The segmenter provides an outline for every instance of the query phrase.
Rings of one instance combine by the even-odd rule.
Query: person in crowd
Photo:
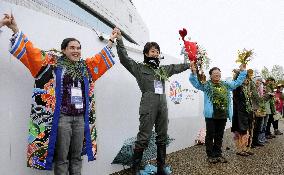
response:
[[[121,36],[121,32],[118,32],[117,45],[117,51],[120,63],[135,77],[142,94],[139,111],[140,117],[139,119],[140,123],[134,150],[132,170],[133,174],[139,174],[139,171],[144,150],[147,148],[149,140],[150,139],[153,127],[155,126],[155,131],[157,134],[156,140],[157,150],[157,175],[164,175],[169,174],[166,169],[165,163],[166,159],[166,149],[168,125],[168,111],[165,90],[165,81],[171,76],[182,72],[189,69],[189,64],[182,64],[160,65],[160,46],[155,42],[147,42],[144,47],[143,51],[144,59],[144,63],[139,63],[128,56]]]
[[[237,79],[233,81],[221,81],[221,71],[218,67],[214,67],[209,70],[210,79],[204,83],[200,82],[197,77],[196,67],[194,62],[191,62],[191,68],[192,72],[190,75],[189,80],[195,88],[204,92],[204,114],[206,125],[206,131],[205,144],[206,148],[207,160],[210,163],[218,163],[216,162],[226,163],[227,162],[226,158],[222,156],[222,146],[224,131],[227,120],[227,118],[232,119],[232,104],[231,99],[230,92],[242,85],[243,82],[246,78],[247,73],[245,64],[241,64],[240,69],[240,73]]]
[[[242,156],[249,156],[255,154],[250,151],[253,142],[253,138],[257,138],[259,135],[254,136],[254,127],[256,122],[256,118],[255,111],[259,108],[259,104],[261,100],[260,96],[259,96],[255,82],[252,80],[253,74],[253,70],[249,69],[246,79],[241,86],[237,87],[233,92],[233,115],[232,126],[231,130],[234,132],[235,136],[234,138],[236,142],[237,151],[236,154]],[[239,75],[239,71],[235,70],[234,81]]]
[[[275,79],[272,77],[268,77],[266,81],[265,92],[268,97],[269,97],[266,102],[266,112],[268,119],[266,127],[266,131],[265,131],[267,139],[275,138],[275,135],[281,135],[283,134],[278,128],[278,119],[276,120],[272,117],[276,114],[275,101],[275,94],[274,90],[275,86]],[[270,129],[271,127],[271,123],[274,129],[274,135],[272,134]]]
[[[266,142],[265,134],[264,132],[261,136],[263,125],[265,115],[266,117],[266,112],[264,99],[263,84],[263,80],[261,76],[257,76],[253,78],[255,79],[254,80],[257,92],[258,98],[257,102],[255,103],[253,103],[254,113],[255,117],[254,130],[252,141],[252,148],[256,147],[257,146],[264,146],[265,141]]]
[[[54,171],[54,175],[77,175],[81,174],[82,161],[81,154],[84,149],[89,161],[95,160],[93,149],[94,146],[91,137],[89,122],[90,101],[89,97],[90,85],[99,78],[114,65],[113,57],[111,51],[114,40],[117,36],[117,28],[112,31],[108,44],[97,54],[84,60],[81,57],[81,46],[80,41],[74,38],[65,38],[61,44],[61,52],[60,56],[54,53],[44,51],[35,47],[32,42],[23,31],[19,30],[13,15],[4,14],[4,18],[0,21],[0,25],[4,25],[13,31],[13,35],[11,39],[11,44],[10,53],[18,60],[26,66],[35,80],[33,93],[32,110],[30,115],[28,153],[28,158],[27,165],[30,167],[43,170],[52,170],[52,163],[55,162]]]

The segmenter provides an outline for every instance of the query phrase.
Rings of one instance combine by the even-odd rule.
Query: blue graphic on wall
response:
[[[170,92],[169,96],[172,102],[174,102],[176,104],[180,104],[182,100],[182,89],[181,84],[177,81],[175,81],[171,83],[170,86]]]
[[[171,100],[174,104],[179,104],[183,101],[181,100],[194,100],[194,94],[195,94],[199,91],[195,89],[183,89],[181,83],[177,81],[173,81],[170,85],[169,96]]]

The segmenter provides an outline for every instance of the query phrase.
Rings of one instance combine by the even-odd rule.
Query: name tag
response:
[[[157,94],[163,94],[163,85],[161,81],[154,80],[154,86],[156,95]]]
[[[83,103],[82,92],[81,88],[75,87],[71,87],[71,104],[75,104],[75,108],[78,109],[82,109],[83,107]]]

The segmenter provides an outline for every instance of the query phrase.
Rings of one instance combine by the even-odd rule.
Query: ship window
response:
[[[132,22],[132,15],[129,14],[129,20],[131,24]]]
[[[64,16],[70,18],[68,19],[80,25],[92,28],[94,28],[94,29],[107,34],[110,34],[112,30],[113,29],[96,17],[89,13],[88,12],[71,1],[69,0],[59,0],[61,1],[55,0],[49,0],[50,3],[56,7],[62,9],[60,12],[63,13]],[[53,10],[55,9],[50,9]]]
[[[112,33],[112,29],[115,25],[106,20],[91,10],[85,5],[79,1],[75,0],[38,0],[36,1],[34,0],[33,3],[35,3],[36,10],[45,13],[50,14],[48,15],[52,14],[62,19],[62,18],[68,21],[71,21],[82,26],[88,27],[100,32],[108,35]],[[132,43],[137,44],[133,39],[122,31],[122,34],[125,39]],[[130,14],[131,18],[131,22],[132,21],[132,17]]]

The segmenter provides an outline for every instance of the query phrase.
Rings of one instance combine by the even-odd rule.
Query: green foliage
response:
[[[278,83],[284,82],[284,71],[283,66],[278,65],[274,65],[271,70],[271,71],[266,67],[265,67],[261,70],[261,74],[264,79],[267,79],[269,77],[273,77],[276,81]]]
[[[72,77],[77,79],[81,81],[83,80],[83,76],[88,76],[87,69],[85,61],[81,60],[82,61],[72,61],[67,58],[63,57],[64,58],[59,59],[57,63],[57,67],[58,66],[62,67],[66,69],[66,74],[70,75]]]
[[[208,96],[211,101],[218,110],[223,110],[227,109],[229,101],[228,100],[228,88],[221,82],[218,84],[214,84],[210,81],[207,81],[205,84],[205,91],[204,91]]]

